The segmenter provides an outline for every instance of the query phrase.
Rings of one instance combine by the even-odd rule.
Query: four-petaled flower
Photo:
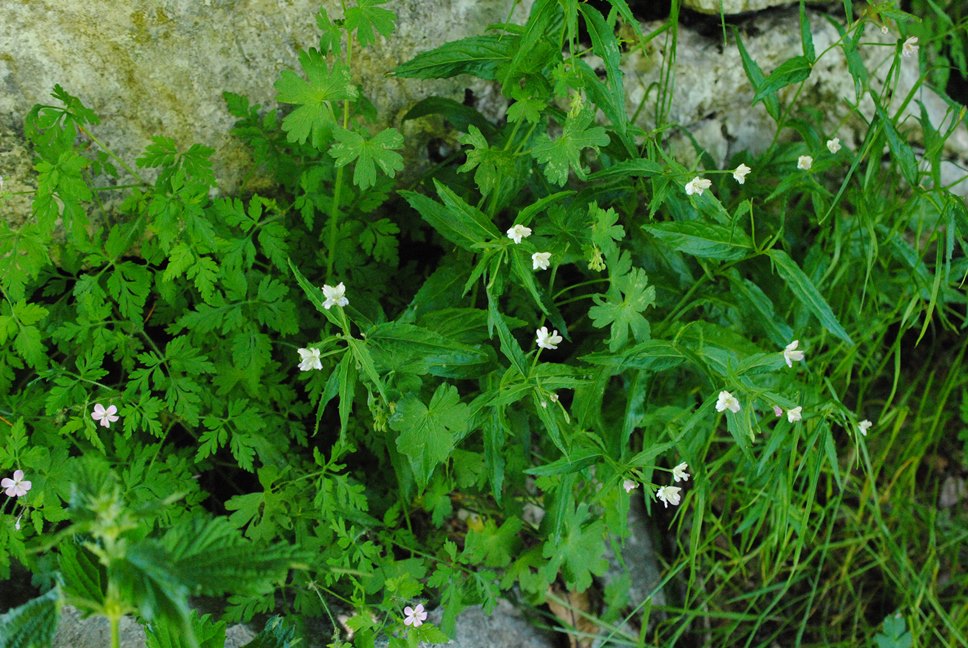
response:
[[[323,307],[328,310],[335,305],[342,307],[348,306],[348,300],[345,296],[345,284],[342,282],[335,286],[323,285],[322,289],[325,299]]]
[[[532,233],[532,229],[520,224],[516,224],[507,230],[506,235],[516,244],[520,244],[523,238],[529,237]]]
[[[630,479],[625,479],[622,484],[624,489],[628,493],[632,493],[630,492],[638,487],[638,483]]]
[[[802,420],[802,406],[798,406],[787,411],[787,417],[789,422],[792,423]]]
[[[550,334],[546,326],[544,326],[536,330],[536,339],[537,345],[541,348],[554,350],[557,349],[557,345],[563,341],[563,338],[559,335],[557,330],[555,330]]]
[[[710,188],[711,184],[712,184],[710,180],[696,176],[689,182],[684,185],[686,194],[690,196],[694,194],[701,196],[706,189]]]
[[[798,349],[799,340],[794,340],[784,348],[783,355],[787,366],[792,368],[794,361],[804,361],[804,352]]]
[[[841,149],[841,145],[839,137],[835,137],[826,141],[826,145],[827,149],[831,154],[835,154]]]
[[[866,436],[869,430],[873,425],[871,421],[866,419],[861,421],[858,425],[859,431],[863,436]]]
[[[322,366],[320,352],[319,348],[299,348],[298,352],[300,356],[300,360],[299,367],[300,371],[309,371],[313,369],[322,370]]]
[[[117,410],[116,406],[112,405],[105,409],[104,406],[99,403],[94,406],[94,410],[91,414],[91,416],[94,420],[99,422],[102,427],[109,428],[111,423],[118,421]]]
[[[917,54],[919,47],[917,44],[918,42],[918,37],[909,37],[902,45],[902,57],[909,57]]]
[[[686,471],[688,467],[687,462],[682,462],[674,467],[672,471],[674,480],[675,482],[684,481],[688,481],[690,475]]]
[[[716,411],[721,412],[725,411],[727,409],[734,413],[740,412],[741,406],[739,402],[729,391],[723,390],[719,393],[716,405]]]
[[[664,486],[657,489],[656,497],[663,502],[666,509],[670,503],[674,506],[680,505],[681,497],[681,488],[673,486]]]
[[[404,623],[408,626],[419,627],[427,619],[428,615],[422,604],[418,604],[415,608],[408,606],[404,607]]]
[[[551,255],[551,252],[537,252],[530,255],[533,263],[533,270],[545,270],[549,268]]]
[[[24,472],[18,469],[14,471],[13,478],[5,478],[0,481],[0,486],[5,490],[5,494],[9,497],[20,497],[25,495],[31,489],[32,485],[31,481],[24,480]]]
[[[808,170],[812,167],[813,157],[806,155],[802,156],[799,156],[797,165],[798,169],[803,170]]]
[[[745,177],[751,172],[751,168],[742,162],[733,172],[733,177],[737,183],[741,184],[745,184]]]

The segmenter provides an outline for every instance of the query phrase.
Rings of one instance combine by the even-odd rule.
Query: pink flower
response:
[[[12,479],[6,477],[0,481],[0,486],[5,490],[5,494],[9,497],[20,497],[25,495],[31,489],[32,485],[31,481],[24,480],[24,471],[17,469],[14,473]]]
[[[94,410],[91,414],[92,418],[105,428],[109,428],[111,423],[118,421],[120,419],[116,414],[118,410],[115,405],[111,405],[106,409],[99,403],[95,405]]]
[[[428,615],[422,604],[418,604],[415,608],[408,606],[404,608],[404,623],[409,626],[418,627],[427,619]]]

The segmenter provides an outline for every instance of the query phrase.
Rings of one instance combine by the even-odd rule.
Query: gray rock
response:
[[[701,13],[716,15],[722,14],[727,15],[732,15],[763,10],[768,8],[798,4],[800,0],[683,0],[683,7]]]
[[[52,648],[104,648],[111,645],[110,625],[107,618],[99,616],[82,619],[79,611],[72,606],[66,605],[61,608],[60,622],[52,644]],[[136,621],[129,617],[123,617],[120,624],[120,642],[122,648],[144,648],[146,641],[144,628]]]
[[[124,159],[132,162],[155,135],[171,136],[181,148],[196,142],[215,148],[216,173],[225,192],[237,191],[248,158],[243,146],[228,133],[235,119],[226,110],[221,93],[226,90],[245,95],[255,103],[272,104],[275,98],[274,82],[282,68],[298,68],[297,51],[319,44],[315,19],[320,0],[133,0],[129,2],[64,2],[60,0],[5,3],[0,28],[0,133],[18,130],[23,116],[36,103],[51,103],[50,91],[58,83],[103,117],[96,136]],[[507,19],[522,20],[530,3],[511,0],[457,0],[443,3],[420,0],[391,0],[386,7],[399,15],[396,32],[372,48],[355,52],[354,67],[364,94],[371,99],[384,119],[394,124],[413,103],[432,93],[462,99],[468,78],[432,82],[387,78],[386,73],[416,54],[450,40],[482,32],[487,24]],[[11,165],[2,174],[9,189],[29,188],[30,181],[19,177],[23,165],[5,159],[11,145],[0,140],[0,160]],[[339,0],[322,2],[334,19],[342,16]]]
[[[552,636],[532,626],[510,602],[501,599],[492,615],[488,616],[478,607],[469,608],[459,615],[456,622],[456,637],[444,645],[456,648],[490,648],[503,647],[526,648],[552,648],[557,645]],[[437,608],[428,611],[428,622],[439,624],[443,610]],[[385,648],[388,644],[387,639],[381,639],[375,644],[380,648]],[[420,643],[421,647],[431,645]]]
[[[746,76],[734,38],[707,37],[690,28],[680,27],[675,64],[675,80],[667,119],[692,135],[722,169],[731,156],[741,151],[761,152],[769,146],[776,130],[762,103],[751,107],[754,92]],[[839,137],[844,147],[858,147],[876,110],[868,92],[858,97],[842,50],[836,46],[827,51],[840,37],[830,18],[810,10],[808,16],[817,53],[823,53],[811,73],[798,100],[800,105],[824,110],[828,137]],[[900,131],[914,147],[924,140],[917,120],[922,102],[934,127],[943,132],[958,116],[942,96],[922,84],[905,106],[905,101],[921,77],[917,57],[901,58],[896,87],[886,108],[891,115],[903,108]],[[747,21],[742,36],[746,50],[766,75],[788,59],[802,54],[798,9],[770,12]],[[647,96],[649,100],[640,114],[640,125],[650,130],[656,126],[655,91],[648,88],[657,82],[666,63],[662,37],[652,40],[646,53],[632,52],[623,61],[630,115]],[[901,40],[897,32],[870,28],[865,31],[859,53],[869,74],[870,87],[881,95]],[[968,129],[958,127],[945,143],[944,154],[947,159],[946,177],[960,179],[968,166]],[[690,139],[677,134],[667,143],[675,156],[688,165],[696,159]],[[794,85],[779,92],[783,100],[788,100],[797,89]],[[661,22],[642,25],[646,33],[661,27]],[[968,195],[968,181],[954,188],[963,195]],[[826,149],[808,152],[815,157],[826,153]],[[790,130],[781,136],[792,137]],[[756,168],[748,179],[755,178]]]

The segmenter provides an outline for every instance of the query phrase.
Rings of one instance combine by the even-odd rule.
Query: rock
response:
[[[774,7],[786,6],[792,4],[798,4],[800,0],[684,0],[682,7],[701,13],[715,15],[732,15],[763,10]]]
[[[0,29],[0,134],[21,129],[23,115],[36,103],[49,103],[53,85],[60,84],[103,118],[96,135],[125,160],[133,161],[155,135],[170,136],[184,149],[196,141],[214,148],[217,175],[224,192],[237,191],[248,156],[243,146],[228,133],[235,120],[227,111],[221,93],[226,90],[249,97],[253,103],[275,104],[274,83],[281,69],[298,68],[297,51],[319,44],[315,19],[320,0],[185,0],[65,3],[59,0],[36,0],[5,4]],[[395,33],[372,48],[354,52],[354,69],[365,95],[372,100],[382,118],[393,125],[412,104],[430,94],[442,94],[462,101],[469,78],[432,81],[386,78],[387,72],[416,54],[450,40],[482,32],[488,23],[506,20],[514,7],[513,20],[524,20],[528,4],[509,0],[458,0],[442,3],[419,0],[393,0],[386,6],[399,16]],[[23,158],[6,159],[15,145],[0,140],[0,160],[7,189],[29,189],[32,181],[21,177]],[[322,2],[333,18],[341,17],[340,0]],[[7,209],[21,210],[20,204],[8,204]]]
[[[79,611],[72,606],[64,605],[61,609],[60,621],[51,648],[103,648],[111,645],[110,625],[108,619],[100,616],[82,619]],[[144,628],[131,617],[123,617],[120,624],[120,643],[122,648],[144,648],[146,641]]]
[[[761,152],[769,146],[776,130],[762,103],[751,106],[754,93],[744,71],[733,35],[724,44],[720,35],[708,37],[691,28],[680,25],[675,64],[675,83],[666,119],[692,135],[721,169],[739,151]],[[841,47],[824,52],[841,37],[828,17],[809,10],[808,16],[817,53],[825,52],[814,67],[798,100],[800,106],[817,108],[825,112],[826,137],[838,136],[845,147],[854,148],[859,146],[876,112],[869,94],[858,97]],[[798,9],[769,12],[744,22],[742,38],[749,55],[767,75],[784,61],[802,54]],[[958,114],[941,95],[922,85],[913,95],[913,100],[903,105],[921,76],[917,57],[901,58],[897,85],[886,108],[890,115],[903,108],[900,132],[913,146],[922,142],[918,102],[923,103],[933,126],[944,133]],[[630,115],[655,84],[666,62],[661,39],[653,39],[645,55],[632,51],[623,61]],[[880,94],[902,38],[896,32],[867,28],[858,51],[869,76],[871,89]],[[954,167],[947,166],[954,179],[963,175],[968,162],[968,129],[957,128],[945,143],[944,155]],[[675,155],[687,165],[697,159],[689,139],[677,134],[667,143]],[[656,124],[654,88],[640,116],[640,125],[651,130]],[[779,93],[788,101],[797,86],[790,86]],[[963,195],[968,195],[968,181],[954,188]],[[659,28],[662,23],[644,24],[646,34]],[[809,151],[815,158],[827,151]],[[786,131],[780,136],[790,138],[793,131]],[[857,104],[856,113],[850,104]]]
[[[526,648],[552,648],[557,645],[553,637],[537,629],[521,616],[520,612],[510,602],[501,599],[492,615],[486,615],[480,607],[471,607],[464,611],[456,619],[456,637],[446,644],[437,644],[458,648],[488,648],[503,647]],[[442,608],[429,609],[428,622],[439,624],[442,617]],[[382,638],[375,644],[380,648],[386,648],[388,641]],[[421,642],[420,646],[430,646]]]
[[[612,550],[612,542],[608,546],[605,553],[610,567],[602,579],[606,589],[613,587],[624,588],[623,580],[627,580],[628,592],[626,609],[641,611],[646,601],[650,598],[652,606],[662,606],[666,604],[665,592],[659,588],[662,578],[662,573],[658,565],[649,530],[651,524],[644,511],[640,499],[633,496],[628,517],[629,536],[623,540],[615,539],[621,548],[621,556],[616,556]],[[627,625],[621,629],[627,636],[638,637],[638,629]],[[594,648],[613,644],[603,642],[609,634],[600,635],[594,644]],[[634,622],[639,615],[635,613],[630,620]]]

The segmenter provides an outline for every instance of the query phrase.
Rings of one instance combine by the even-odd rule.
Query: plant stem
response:
[[[338,229],[338,214],[345,166],[340,166],[337,170],[335,181],[335,188],[330,210],[327,258],[326,281],[331,279],[333,270]],[[349,100],[343,99],[342,128],[347,129],[349,122]],[[352,35],[347,33],[347,52],[346,57],[347,67],[351,67],[352,55]]]

